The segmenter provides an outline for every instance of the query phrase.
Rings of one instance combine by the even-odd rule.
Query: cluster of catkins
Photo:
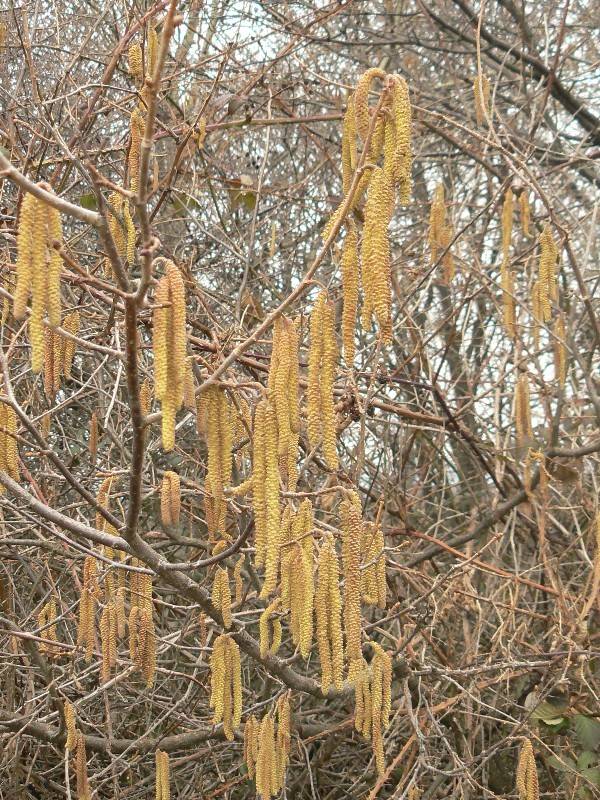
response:
[[[244,758],[250,779],[255,781],[257,796],[265,800],[271,800],[284,786],[286,770],[291,748],[291,715],[290,694],[288,691],[278,699],[273,712],[269,712],[260,720],[253,715],[248,718],[244,727]]]
[[[327,241],[334,226],[344,221],[346,231],[341,260],[344,301],[342,332],[346,363],[352,364],[355,352],[354,336],[358,306],[360,283],[363,290],[362,325],[365,330],[370,329],[374,317],[384,341],[390,342],[392,329],[391,310],[391,257],[388,230],[398,195],[399,203],[406,204],[410,201],[412,156],[411,143],[411,108],[407,83],[399,75],[387,75],[382,69],[373,68],[364,72],[348,102],[343,124],[342,149],[342,172],[344,199],[325,228],[323,235]],[[375,114],[369,105],[369,96],[373,83],[377,79],[383,84]],[[356,230],[360,216],[355,213],[366,192],[363,212],[362,235]]]
[[[16,320],[25,317],[28,299],[31,294],[31,310],[29,320],[29,333],[32,351],[32,371],[36,373],[41,371],[44,366],[47,351],[45,328],[45,319],[53,328],[61,325],[61,298],[60,285],[62,262],[59,250],[62,245],[62,226],[60,214],[56,209],[34,195],[27,193],[23,199],[20,212],[17,237],[16,284],[13,299],[13,313]],[[53,191],[48,184],[40,183],[39,187],[48,192]]]

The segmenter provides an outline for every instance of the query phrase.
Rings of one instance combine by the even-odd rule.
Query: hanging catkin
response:
[[[195,385],[195,381],[192,363],[192,357],[188,357],[186,360],[184,386],[184,405],[188,410],[195,411],[196,407]]]
[[[446,211],[444,186],[441,182],[436,187],[430,209],[429,226],[429,234],[430,260],[432,265],[438,259],[438,251],[442,246],[443,233],[446,226]]]
[[[412,178],[411,174],[412,166],[411,127],[412,112],[407,82],[401,77],[395,74],[392,78],[392,94],[391,113],[386,119],[385,125],[386,133],[393,141],[393,156],[391,172],[392,182],[397,186],[400,204],[409,204],[412,185]],[[393,131],[392,137],[388,131]]]
[[[155,753],[155,800],[170,800],[170,761],[168,752],[157,749]]]
[[[145,417],[150,414],[153,394],[152,382],[148,378],[143,381],[140,390],[140,404],[142,413]]]
[[[233,436],[233,426],[231,418],[231,409],[224,388],[212,385],[208,388],[205,394],[206,412],[206,437],[208,453],[206,483],[207,496],[205,500],[205,507],[210,506],[209,514],[211,523],[208,527],[211,538],[223,537],[225,533],[227,505],[223,490],[231,483]]]
[[[165,267],[165,274],[160,280],[156,289],[153,325],[153,344],[155,375],[155,395],[161,401],[162,415],[162,439],[163,447],[167,452],[173,449],[175,441],[175,417],[183,402],[186,360],[186,318],[185,289],[181,273],[173,262],[167,261]]]
[[[153,687],[156,669],[156,640],[153,616],[152,589],[152,579],[150,575],[141,573],[132,573],[131,590],[131,601],[132,605],[129,617],[129,635],[130,657],[134,664],[142,674],[148,688]],[[134,582],[133,578],[134,574],[138,576]]]
[[[152,24],[148,27],[146,47],[147,49],[147,63],[146,74],[152,76],[154,72],[158,55],[159,45],[159,39],[156,30]]]
[[[312,539],[310,555],[305,547],[298,543],[294,544],[288,566],[287,582],[289,586],[290,628],[294,644],[298,646],[301,654],[304,659],[308,658],[312,644],[313,630],[314,584],[312,558]]]
[[[72,339],[63,336],[62,357],[62,371],[66,379],[71,379],[72,366],[76,348],[76,342]],[[76,310],[65,316],[62,327],[66,332],[75,336],[79,333],[80,325],[80,313]]]
[[[502,254],[504,259],[510,258],[510,249],[512,236],[514,209],[514,196],[511,188],[509,187],[505,194],[502,210],[501,220],[502,238]]]
[[[503,259],[501,267],[502,310],[503,316],[503,323],[508,336],[513,340],[516,336],[517,329],[516,324],[515,285],[513,272],[510,267],[508,259]]]
[[[64,703],[63,710],[64,721],[66,732],[65,748],[71,751],[75,750],[77,739],[76,718],[73,706],[67,699]]]
[[[143,73],[143,66],[142,49],[140,44],[136,42],[131,44],[128,51],[128,69],[132,77],[136,80],[141,80]]]
[[[216,569],[213,581],[211,599],[213,604],[220,612],[222,616],[224,629],[229,629],[232,624],[232,602],[229,578],[229,573],[227,568],[218,566]]]
[[[359,273],[358,236],[355,223],[348,221],[347,231],[343,246],[340,265],[342,277],[343,294],[342,337],[345,363],[350,367],[354,364],[356,349],[354,340],[359,296]]]
[[[259,749],[260,721],[252,714],[247,720],[244,727],[244,761],[247,767],[248,776],[251,780],[255,779],[256,771],[256,764],[258,759]]]
[[[362,657],[354,660],[349,666],[348,675],[348,682],[353,687],[355,700],[354,728],[366,739],[371,739],[372,706],[369,668],[365,661]]]
[[[53,597],[44,605],[38,615],[37,624],[40,631],[40,636],[47,641],[42,642],[39,647],[39,651],[51,658],[59,654],[60,650],[55,647],[53,643],[58,641],[56,629],[56,602]]]
[[[77,796],[77,800],[91,800],[91,793],[89,783],[87,765],[87,756],[85,742],[85,738],[82,732],[78,730],[75,752],[76,786]]]
[[[315,594],[316,631],[321,667],[321,682],[323,694],[327,692],[332,684],[340,691],[343,685],[343,671],[344,661],[341,619],[341,597],[339,581],[339,565],[333,538],[328,535],[320,548],[318,563],[318,582]]]
[[[234,740],[234,732],[240,724],[242,709],[242,691],[240,654],[238,645],[230,636],[223,634],[215,639],[211,659],[211,687],[210,708],[214,710],[213,724],[218,725],[222,720],[225,736],[230,741]]]
[[[103,610],[100,619],[100,631],[102,658],[101,673],[101,682],[104,683],[110,680],[112,670],[116,667],[117,653],[117,614],[115,601],[112,599],[108,601]]]
[[[253,437],[253,470],[252,481],[255,528],[255,562],[257,566],[265,566],[265,578],[260,597],[266,597],[275,590],[278,578],[281,540],[279,497],[279,477],[277,443],[277,426],[275,410],[269,400],[262,400],[256,408]]]
[[[364,73],[358,81],[354,95],[354,101],[356,125],[356,129],[363,142],[366,138],[370,124],[369,99],[369,93],[372,82],[377,78],[383,80],[386,78],[386,73],[382,70],[378,68],[371,68]]]
[[[269,655],[275,655],[280,647],[282,638],[282,628],[280,619],[272,616],[279,610],[280,601],[277,597],[261,614],[259,620],[260,654],[262,659]]]
[[[350,665],[356,659],[361,659],[361,585],[360,564],[361,544],[363,536],[363,526],[360,499],[355,491],[351,491],[348,498],[342,501],[340,508],[342,535],[342,560],[345,583],[344,592],[344,623],[346,639],[347,660]]]
[[[307,419],[309,442],[313,448],[321,444],[324,458],[329,469],[338,470],[336,417],[333,392],[338,353],[335,334],[335,311],[333,305],[328,302],[326,292],[320,292],[311,315],[310,326],[310,343],[308,364]]]
[[[362,280],[364,293],[364,300],[362,312],[362,326],[366,331],[370,329],[373,315],[376,320],[383,340],[388,344],[391,340],[391,259],[388,229],[393,210],[394,202],[393,187],[383,168],[376,167],[373,171],[368,191],[364,214],[364,224],[361,251]]]
[[[382,530],[379,525],[371,524],[365,524],[363,528],[362,547],[361,593],[363,602],[367,604],[375,605],[385,610],[387,589],[386,582],[386,569],[384,548],[385,544]]]
[[[533,438],[530,403],[530,393],[528,376],[526,372],[522,372],[517,380],[515,388],[514,407],[516,434],[517,446],[525,446]]]
[[[352,94],[348,100],[347,108],[343,118],[342,137],[342,183],[344,196],[347,194],[350,188],[354,172],[357,162],[357,149],[356,136],[357,134],[355,112],[354,97]]]
[[[260,726],[258,737],[258,752],[255,771],[256,789],[257,796],[265,800],[269,800],[278,792],[277,783],[277,772],[275,766],[275,728],[273,716],[269,713],[264,716]]]
[[[129,186],[131,191],[137,194],[139,189],[140,151],[141,141],[145,125],[143,116],[139,109],[134,109],[130,118],[130,142],[128,158]]]
[[[126,200],[120,193],[115,191],[110,194],[108,198],[108,205],[107,216],[108,228],[118,253],[121,258],[126,258],[127,250],[127,233],[125,225],[124,212],[124,208],[127,204]]]
[[[299,375],[298,352],[298,334],[295,322],[283,316],[276,320],[274,327],[272,356],[269,373],[268,386],[271,399],[274,405],[277,421],[278,453],[283,475],[287,475],[289,491],[295,490],[299,421],[298,393]]]
[[[519,796],[519,800],[539,800],[539,790],[537,770],[533,748],[531,741],[527,738],[523,744],[519,757],[516,774],[516,788]]]
[[[526,189],[522,189],[519,197],[521,229],[524,235],[528,237],[531,235],[530,224],[530,206],[528,193]]]
[[[16,415],[14,409],[6,403],[0,401],[0,471],[7,473],[9,477],[16,481],[20,481],[19,459],[16,435],[17,431],[17,426]],[[0,485],[0,494],[5,492],[4,486]]]
[[[373,656],[371,664],[371,734],[373,751],[378,774],[382,776],[385,771],[385,765],[383,743],[383,732],[388,728],[391,708],[391,679],[392,673],[391,658],[377,642],[371,642],[371,647],[373,651]]]
[[[180,488],[180,479],[178,474],[172,471],[165,471],[161,487],[160,499],[161,517],[162,524],[167,527],[176,527],[179,523],[181,503]]]
[[[79,619],[77,645],[85,648],[85,660],[90,663],[94,647],[95,633],[95,617],[96,605],[99,594],[97,575],[97,560],[92,556],[87,556],[84,562],[83,569],[82,590],[79,608]]]
[[[484,75],[478,73],[473,85],[476,119],[477,125],[480,126],[486,121],[486,117],[488,113],[490,98],[490,86],[488,78]]]
[[[549,224],[546,224],[539,238],[540,246],[539,277],[539,283],[540,303],[543,315],[543,321],[546,322],[550,320],[552,315],[551,306],[553,301],[557,300],[556,277],[556,273],[558,254],[558,250],[551,231]]]
[[[16,264],[16,286],[14,296],[13,313],[16,319],[20,319],[24,316],[28,297],[31,292],[32,301],[29,327],[32,351],[32,371],[36,373],[41,371],[44,363],[45,343],[44,328],[44,318],[46,314],[50,325],[56,327],[60,325],[61,310],[60,281],[62,266],[62,260],[57,248],[62,245],[62,226],[59,212],[50,205],[30,194],[26,194],[23,200],[19,221],[17,238],[18,252]],[[53,189],[47,184],[41,182],[40,186],[50,193]]]

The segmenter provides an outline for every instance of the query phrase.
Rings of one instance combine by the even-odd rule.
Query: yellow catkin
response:
[[[393,188],[384,170],[377,166],[373,171],[369,187],[364,213],[364,224],[361,251],[361,261],[364,302],[362,312],[362,325],[365,330],[370,330],[373,315],[376,320],[383,340],[388,343],[391,339],[391,259],[388,229],[393,210],[394,201]]]
[[[187,357],[186,362],[184,384],[184,406],[189,410],[195,411],[196,407],[195,384],[195,380],[192,365],[192,357]]]
[[[554,337],[553,344],[554,358],[555,378],[561,387],[565,386],[567,373],[567,359],[566,332],[563,315],[559,312],[554,325]]]
[[[91,661],[95,640],[95,617],[96,605],[99,594],[97,575],[97,560],[92,556],[87,556],[84,562],[83,569],[82,591],[80,600],[77,644],[85,648],[85,656],[87,663]]]
[[[306,398],[307,428],[309,442],[310,446],[314,448],[318,446],[321,440],[321,394],[320,383],[321,365],[323,353],[323,320],[327,298],[325,292],[320,292],[310,317],[310,332],[308,362],[308,382]]]
[[[454,257],[451,249],[450,248],[454,235],[454,229],[449,225],[445,225],[441,233],[440,240],[440,249],[444,251],[442,260],[443,274],[444,280],[448,285],[453,280],[455,273],[455,266]]]
[[[145,378],[140,389],[140,404],[142,413],[145,417],[150,414],[153,393],[151,381]]]
[[[164,450],[169,451],[173,449],[175,442],[175,414],[183,405],[186,364],[186,321],[185,288],[180,271],[172,261],[166,261],[165,274],[159,281],[155,296],[155,305],[153,323],[153,347],[155,371],[155,392],[162,405],[162,441]]]
[[[355,342],[355,331],[358,305],[359,279],[358,237],[355,224],[350,221],[344,242],[340,264],[342,277],[343,293],[342,336],[345,363],[349,366],[353,366],[356,351]]]
[[[514,409],[516,433],[517,442],[518,446],[522,446],[528,443],[533,437],[531,415],[529,382],[527,373],[524,372],[518,377],[515,388]]]
[[[60,325],[61,309],[60,282],[62,267],[62,260],[58,249],[62,244],[62,226],[59,211],[31,195],[26,195],[22,203],[17,236],[18,253],[16,265],[16,285],[14,297],[13,313],[16,319],[24,317],[27,300],[30,293],[32,297],[31,314],[29,322],[29,328],[32,350],[32,372],[39,372],[43,368],[45,351],[44,318],[47,314],[49,325],[56,326]],[[49,184],[39,184],[47,191],[51,191]]]
[[[168,752],[157,749],[155,753],[155,800],[170,800],[170,761]]]
[[[207,527],[212,538],[225,536],[227,504],[224,494],[224,490],[231,482],[233,438],[233,428],[230,405],[225,390],[221,387],[212,385],[206,390],[206,437],[208,453],[206,478],[205,482],[208,502],[212,512],[211,524]]]
[[[442,246],[442,239],[444,231],[446,227],[446,211],[444,186],[440,183],[436,187],[430,209],[429,226],[429,236],[430,258],[431,264],[435,263],[438,257],[438,252]]]
[[[7,473],[9,477],[16,481],[20,480],[19,458],[17,441],[16,437],[17,431],[17,421],[14,409],[6,403],[0,402],[0,471]],[[0,487],[0,494],[4,492],[4,487]]]
[[[378,643],[370,642],[374,653],[371,665],[371,734],[373,751],[377,770],[380,777],[385,771],[385,765],[383,745],[383,733],[388,726],[391,707],[391,658]]]
[[[78,730],[75,752],[76,786],[77,796],[77,800],[91,800],[91,793],[89,783],[87,765],[87,756],[85,742],[85,738],[82,732]]]
[[[354,94],[354,101],[356,125],[357,131],[363,142],[367,135],[370,124],[369,99],[369,93],[372,82],[376,79],[385,79],[386,75],[384,71],[378,68],[371,68],[362,75],[357,84]]]
[[[157,33],[154,27],[150,26],[148,30],[146,48],[147,46],[147,69],[146,71],[148,75],[153,75],[155,68],[158,55],[159,41]]]
[[[516,324],[515,285],[513,272],[509,265],[508,259],[503,259],[501,267],[502,312],[503,314],[503,323],[508,336],[513,340],[516,336],[517,329]]]
[[[132,573],[131,584],[130,588],[132,605],[129,617],[129,642],[131,659],[144,678],[147,688],[153,687],[156,669],[156,638],[153,617],[152,588],[152,579],[150,575],[139,573]]]
[[[323,694],[327,692],[332,684],[338,689],[342,689],[344,659],[341,620],[341,598],[339,582],[339,566],[333,538],[329,535],[321,546],[318,563],[318,582],[315,594],[315,609],[317,641],[321,666],[321,682]]]
[[[323,313],[322,336],[323,340],[322,359],[320,378],[322,438],[322,450],[327,467],[332,470],[338,470],[339,462],[337,451],[337,429],[334,396],[334,386],[338,354],[335,324],[335,309],[332,303],[326,303]]]
[[[519,199],[521,228],[524,235],[528,237],[531,235],[530,224],[530,211],[529,196],[527,190],[523,189],[520,194]]]
[[[304,547],[300,543],[293,545],[293,551],[288,564],[288,572],[287,581],[289,585],[290,623],[293,643],[297,645],[303,658],[308,658],[312,644],[313,634],[314,582],[312,563],[312,542],[310,552]]]
[[[362,556],[363,566],[361,572],[361,593],[363,602],[377,606],[383,610],[386,606],[386,596],[387,592],[386,579],[386,573],[383,532],[379,525],[368,524],[363,527]]]
[[[136,232],[134,223],[129,204],[126,200],[123,206],[123,218],[125,229],[125,237],[126,241],[125,254],[126,259],[129,264],[134,264],[136,259]]]
[[[58,654],[58,650],[52,643],[58,641],[56,630],[56,601],[53,597],[42,608],[38,615],[37,623],[40,630],[40,636],[47,641],[41,643],[39,647],[40,653],[45,653],[48,657],[52,657]]]
[[[206,138],[207,132],[207,118],[202,115],[198,121],[197,128],[196,143],[199,150],[203,149]]]
[[[72,752],[76,746],[77,737],[76,720],[75,712],[73,706],[69,701],[64,701],[63,711],[64,721],[66,732],[65,748]]]
[[[141,80],[143,73],[143,64],[142,49],[140,44],[136,42],[131,44],[128,51],[128,68],[132,77],[137,80]]]
[[[477,125],[480,126],[486,121],[486,113],[489,114],[490,92],[490,86],[488,78],[484,75],[478,74],[474,81],[473,88],[475,105],[475,109]]]
[[[76,348],[76,342],[72,339],[64,337],[62,353],[62,371],[66,379],[71,379],[72,366]],[[67,332],[75,336],[79,333],[81,321],[79,311],[73,311],[65,316],[62,327]]]
[[[102,612],[100,619],[100,631],[102,658],[101,671],[101,682],[104,683],[110,679],[112,670],[116,665],[117,651],[117,617],[115,604],[113,600],[109,600]]]
[[[243,593],[243,588],[242,569],[245,560],[243,555],[238,558],[235,564],[233,577],[235,590],[234,601],[235,605],[238,606],[242,603]]]
[[[2,309],[0,321],[1,326],[7,323],[10,313],[10,299],[4,295],[2,298]],[[14,277],[12,273],[6,272],[2,281],[2,287],[9,295],[14,295],[14,287],[13,285]]]
[[[543,321],[546,322],[551,319],[552,312],[551,310],[552,302],[557,300],[556,276],[558,253],[558,249],[553,237],[549,224],[546,224],[539,238],[540,246],[539,277],[539,281],[540,301],[543,314]]]
[[[242,698],[241,665],[239,647],[233,639],[223,633],[214,642],[211,660],[211,687],[210,708],[214,711],[212,723],[216,725],[222,722],[226,738],[231,742],[234,738],[234,733],[240,724],[242,709]]]
[[[124,206],[126,203],[122,195],[118,192],[112,192],[108,198],[108,227],[119,256],[125,258],[127,250],[127,245],[124,216]]]
[[[516,773],[516,788],[519,796],[519,800],[539,800],[539,791],[538,778],[535,757],[531,740],[527,739],[524,742],[520,752]]]
[[[344,623],[346,638],[347,659],[349,663],[361,657],[361,591],[360,558],[363,525],[360,500],[356,492],[352,491],[347,499],[343,500],[340,508],[342,531],[342,559],[345,583],[344,596]]]
[[[514,196],[511,188],[509,187],[505,194],[501,218],[502,240],[502,252],[504,260],[509,258],[512,235],[514,208]]]
[[[259,746],[259,740],[260,724],[257,718],[252,714],[247,720],[244,727],[244,761],[247,767],[248,776],[252,781],[255,777],[256,771],[256,763],[258,758]]]
[[[97,413],[94,411],[90,417],[88,446],[89,450],[91,463],[95,465],[97,457],[99,438],[99,430]]]
[[[350,663],[348,673],[348,682],[354,688],[355,704],[354,725],[355,729],[367,739],[371,738],[371,730],[372,710],[370,680],[368,667],[362,656]]]
[[[232,624],[232,602],[228,569],[223,567],[217,567],[214,575],[211,600],[213,604],[221,613],[225,629],[229,629]]]
[[[280,601],[277,597],[271,604],[264,609],[259,618],[259,627],[260,649],[261,658],[265,658],[268,654],[275,655],[281,642],[277,640],[275,625],[278,619],[273,620],[272,617],[279,608]]]
[[[256,764],[256,788],[257,796],[264,800],[268,800],[276,794],[278,790],[276,787],[275,736],[275,731],[274,720],[271,714],[266,714],[261,723],[258,738],[258,754]]]
[[[277,722],[277,729],[275,741],[276,755],[275,761],[276,773],[276,778],[275,782],[278,792],[282,789],[285,783],[285,775],[291,749],[291,731],[292,721],[290,697],[290,692],[288,691],[278,699],[276,706]]]
[[[131,191],[137,194],[139,189],[140,151],[141,140],[144,128],[144,122],[142,114],[137,108],[132,113],[130,119],[130,144],[128,158],[129,186]]]
[[[163,525],[167,527],[176,527],[179,523],[181,503],[180,488],[180,479],[178,474],[172,471],[165,471],[163,478],[160,496],[161,520]]]
[[[37,200],[32,194],[25,194],[21,206],[17,235],[17,242],[18,254],[15,268],[16,272],[16,286],[13,298],[13,315],[18,321],[24,317],[31,288],[33,270],[35,265],[33,261],[33,231],[37,221]]]
[[[265,416],[264,454],[265,464],[265,482],[264,486],[265,508],[265,574],[263,586],[260,594],[262,598],[268,597],[276,588],[279,573],[281,538],[280,518],[278,452],[276,412],[271,403],[267,401],[260,401],[266,403]]]
[[[343,118],[342,137],[342,174],[343,192],[345,196],[350,188],[354,172],[357,162],[357,145],[356,138],[357,134],[354,101],[354,97],[351,95],[348,100],[347,108]]]
[[[60,338],[51,328],[46,328],[44,332],[44,340],[45,344],[44,351],[44,390],[47,397],[51,400],[54,398],[56,392],[60,387],[60,368],[61,364],[60,353]]]
[[[392,176],[394,184],[398,187],[399,202],[403,204],[409,204],[412,185],[412,163],[411,126],[412,114],[408,86],[405,80],[401,77],[396,75],[393,79],[391,114],[386,122],[386,129],[392,126],[395,132]]]

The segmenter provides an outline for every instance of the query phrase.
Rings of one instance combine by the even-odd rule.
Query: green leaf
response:
[[[555,756],[549,756],[547,760],[548,765],[561,772],[577,772],[577,766],[574,760],[568,756],[561,756],[561,759]]]
[[[573,724],[576,736],[579,741],[586,750],[593,751],[599,750],[600,742],[600,722],[594,718],[584,715],[575,715],[573,718]]]
[[[581,776],[592,783],[595,787],[600,787],[600,767],[595,767],[583,770],[580,772]]]
[[[94,193],[85,193],[80,198],[80,205],[84,208],[88,210],[97,210],[97,199]]]
[[[557,724],[560,718],[562,722],[563,713],[567,710],[568,705],[568,701],[561,698],[553,700],[547,700],[540,703],[534,710],[532,714],[532,719],[540,720],[548,724],[553,725]]]
[[[591,751],[585,750],[579,756],[577,760],[577,766],[578,770],[587,770],[594,766],[598,765],[598,755]]]

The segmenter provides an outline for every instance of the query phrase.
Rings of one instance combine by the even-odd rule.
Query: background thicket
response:
[[[2,275],[2,399],[16,410],[20,482],[1,471],[0,584],[0,797],[75,797],[77,793],[63,718],[65,701],[72,703],[87,750],[89,789],[95,798],[143,798],[154,793],[156,749],[169,753],[173,798],[254,797],[243,762],[242,725],[250,713],[261,716],[291,689],[293,725],[286,798],[516,797],[515,774],[524,736],[532,740],[542,795],[567,798],[600,796],[598,461],[600,400],[597,243],[600,119],[594,109],[600,62],[594,2],[467,2],[463,0],[324,3],[219,1],[56,2],[0,5],[0,268]],[[393,657],[392,714],[384,739],[386,771],[378,776],[370,745],[353,728],[354,703],[348,690],[320,696],[317,650],[305,661],[292,644],[284,618],[282,646],[275,660],[242,645],[243,718],[234,742],[227,741],[209,709],[210,653],[224,627],[205,612],[216,568],[198,564],[214,551],[205,523],[207,445],[193,407],[178,412],[175,449],[163,451],[158,402],[144,422],[139,415],[139,386],[153,382],[153,298],[165,257],[178,264],[185,284],[188,344],[199,398],[211,378],[254,411],[268,377],[273,327],[258,328],[319,263],[285,313],[299,320],[301,378],[308,376],[308,316],[323,286],[335,304],[339,344],[342,304],[340,237],[322,253],[322,228],[342,200],[341,123],[350,92],[364,71],[375,66],[406,79],[412,105],[413,189],[409,204],[397,205],[392,218],[392,343],[357,325],[355,362],[338,361],[335,377],[339,470],[329,468],[301,430],[298,490],[288,501],[313,500],[315,542],[339,533],[342,490],[357,486],[365,519],[382,523],[387,567],[387,609],[363,608],[364,640],[375,640]],[[80,313],[71,375],[55,389],[32,371],[28,326],[12,315],[18,221],[27,183],[41,181],[76,208],[63,207],[62,310]],[[126,638],[120,640],[113,677],[105,684],[97,629],[89,663],[77,642],[84,558],[97,556],[99,576],[108,569],[99,529],[127,540],[119,573],[152,572],[157,671],[151,689],[132,663]],[[146,180],[132,206],[136,251],[119,276],[105,229],[110,192],[130,188],[131,114],[152,92],[127,64],[130,44],[140,44],[147,64],[152,28],[165,45]],[[262,569],[255,569],[252,500],[228,499],[229,575],[241,555],[242,600],[233,607],[233,626],[258,640]],[[557,289],[547,321],[535,321],[541,232],[547,225],[558,248]],[[177,525],[162,524],[160,488],[166,470],[181,477],[181,511]],[[447,237],[432,259],[429,209],[440,184],[445,196]],[[251,474],[247,438],[237,437],[233,486]],[[502,211],[509,191],[514,195],[513,233],[503,245]],[[94,498],[107,478],[112,524],[99,513]],[[530,428],[517,386],[521,375],[529,386]],[[531,206],[529,232],[520,212],[522,194]],[[361,230],[364,204],[351,213]]]

